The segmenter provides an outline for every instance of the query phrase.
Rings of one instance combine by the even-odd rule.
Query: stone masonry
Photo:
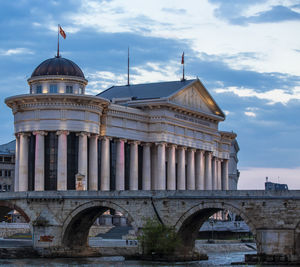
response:
[[[109,208],[121,212],[131,223],[137,235],[142,228],[147,217],[156,217],[161,223],[175,227],[181,236],[185,247],[187,251],[192,251],[197,234],[203,222],[216,212],[225,209],[241,216],[249,226],[256,239],[258,254],[265,255],[274,255],[285,256],[290,261],[300,261],[300,191],[275,192],[257,191],[194,191],[116,191],[112,192],[90,191],[56,191],[1,193],[0,198],[0,212],[4,213],[14,209],[20,212],[31,225],[34,249],[43,256],[68,256],[91,255],[95,252],[87,244],[89,230],[96,218]]]

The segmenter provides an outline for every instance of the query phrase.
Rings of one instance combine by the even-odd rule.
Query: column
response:
[[[20,149],[19,156],[20,154],[19,161],[19,191],[28,191],[28,138],[29,134],[27,133],[20,133]]]
[[[143,163],[142,182],[142,189],[145,190],[151,190],[151,152],[150,148],[151,144],[149,143],[144,143],[143,146]]]
[[[200,150],[198,150],[196,151],[195,162],[195,182],[196,190],[203,190],[205,189],[204,178],[205,177],[204,168],[205,164],[204,163],[204,151]]]
[[[222,163],[222,190],[227,190],[229,189],[228,178],[228,159],[224,159]]]
[[[212,158],[212,152],[206,152],[205,155],[205,190],[212,190],[212,170],[211,166]]]
[[[190,190],[195,190],[195,151],[197,150],[190,148],[188,149],[187,160],[187,165],[188,163],[187,170],[187,189]]]
[[[125,190],[125,149],[125,140],[123,139],[117,139],[116,142],[116,190]]]
[[[44,191],[45,189],[44,182],[45,184],[45,157],[44,159],[45,153],[45,136],[47,133],[43,131],[36,131],[32,133],[36,136],[35,151],[35,177],[34,190],[37,191]]]
[[[57,190],[67,190],[67,135],[70,133],[67,131],[57,131],[58,139],[58,152],[57,156],[58,160],[57,161]]]
[[[129,185],[129,189],[132,190],[138,190],[138,142],[136,141],[131,141],[130,144],[130,172]]]
[[[157,143],[157,176],[156,174],[157,182],[157,186],[156,190],[166,190],[166,170],[165,165],[166,167],[165,150],[165,143]]]
[[[98,189],[98,135],[96,134],[92,134],[89,139],[89,190],[97,191]]]
[[[16,143],[15,160],[15,172],[14,187],[14,191],[17,192],[19,191],[19,160],[20,154],[19,156],[20,146],[20,139],[19,134],[14,135],[16,136]]]
[[[217,161],[216,157],[213,157],[212,160],[212,168],[211,166],[212,170],[212,190],[217,190]]]
[[[175,163],[176,159],[175,160],[176,154],[175,156],[176,149],[176,145],[172,144],[170,144],[168,148],[168,160],[167,179],[167,190],[176,190],[176,167]]]
[[[218,177],[217,184],[217,188],[218,190],[222,190],[222,184],[221,180],[222,182],[221,175],[222,170],[221,168],[221,164],[222,162],[220,158],[217,162],[218,163],[217,168]]]
[[[154,145],[150,148],[151,150],[151,188],[153,191],[156,187],[156,182],[157,166],[157,150],[155,145]]]
[[[178,167],[177,184],[177,190],[186,190],[186,185],[185,168],[185,152],[186,148],[184,147],[179,147],[178,150]]]
[[[87,174],[88,165],[87,154],[87,139],[88,135],[86,132],[82,132],[76,135],[80,136],[79,137],[78,156],[78,173],[84,177],[83,180],[83,186],[84,190],[87,190],[87,183],[88,179]]]
[[[100,187],[102,191],[105,191],[110,190],[110,139],[107,137],[103,137],[102,141],[101,150],[101,185]]]

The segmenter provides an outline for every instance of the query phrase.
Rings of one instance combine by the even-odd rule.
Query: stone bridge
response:
[[[250,228],[256,239],[258,254],[284,256],[291,261],[300,261],[300,191],[275,192],[257,191],[116,191],[112,192],[94,191],[45,191],[41,192],[0,193],[0,216],[14,209],[20,212],[31,225],[33,237],[33,248],[42,255],[57,256],[87,255],[87,251],[93,250],[88,247],[88,236],[89,230],[96,218],[109,208],[119,211],[127,217],[137,234],[143,228],[146,217],[157,217],[163,224],[174,226],[182,238],[184,247],[192,251],[196,237],[201,226],[211,215],[221,210],[228,210],[242,217]]]

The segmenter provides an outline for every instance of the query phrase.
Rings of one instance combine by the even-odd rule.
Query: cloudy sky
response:
[[[199,77],[227,116],[226,121],[220,124],[220,129],[237,132],[240,147],[239,158],[239,168],[241,172],[239,188],[263,189],[265,176],[269,176],[272,181],[286,183],[293,189],[300,189],[300,0],[253,0],[249,1],[237,0],[153,0],[149,1],[129,0],[86,0],[46,1],[30,0],[8,1],[1,0],[0,23],[0,91],[1,125],[0,144],[13,140],[13,117],[9,108],[5,106],[4,99],[12,95],[28,93],[27,80],[36,66],[42,61],[55,55],[57,38],[57,23],[61,24],[68,37],[60,43],[62,56],[71,59],[81,67],[89,81],[87,89],[88,93],[95,94],[113,85],[126,84],[127,62],[127,47],[131,52],[131,83],[179,80],[181,75],[181,53],[185,52],[185,67],[188,78]]]

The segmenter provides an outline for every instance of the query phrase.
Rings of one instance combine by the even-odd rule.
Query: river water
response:
[[[232,266],[231,263],[234,262],[242,262],[244,259],[244,254],[249,252],[241,252],[219,253],[208,253],[209,260],[205,261],[183,262],[185,263],[179,262],[175,263],[153,262],[131,261],[126,261],[121,257],[82,258],[73,259],[75,258],[66,258],[44,259],[0,259],[0,266],[42,266],[57,267],[78,266],[91,267],[98,266],[109,267],[107,266],[125,267],[154,266],[161,266],[165,267],[176,266],[190,266],[194,267],[203,266]],[[246,265],[249,266],[257,266],[255,265]],[[240,265],[234,265],[237,266],[242,266]]]

